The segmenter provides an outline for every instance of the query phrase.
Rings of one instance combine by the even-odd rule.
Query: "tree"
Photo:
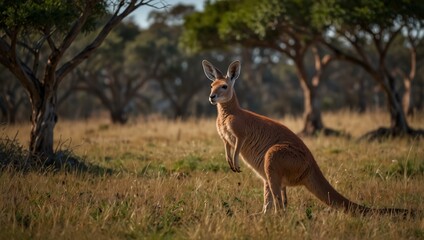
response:
[[[316,18],[316,24],[331,26],[330,31],[323,35],[322,42],[336,54],[339,58],[361,66],[379,85],[386,95],[387,107],[390,114],[390,127],[378,129],[367,134],[365,136],[372,139],[378,137],[408,135],[414,136],[423,134],[422,131],[416,131],[410,127],[402,107],[402,102],[400,94],[397,87],[397,82],[390,70],[387,63],[387,57],[395,39],[401,34],[404,29],[415,29],[412,31],[420,31],[415,26],[421,26],[421,24],[415,24],[424,21],[424,4],[419,1],[397,1],[375,0],[365,1],[329,0],[327,1],[320,1],[317,5],[313,16]],[[412,51],[411,69],[408,78],[414,77],[415,67],[414,52]],[[408,94],[410,84],[406,89],[406,97]],[[341,49],[340,46],[346,46]]]
[[[141,36],[134,51],[139,53],[139,63],[143,65],[150,65],[155,66],[155,72],[151,73],[152,78],[157,84],[163,96],[170,105],[173,112],[172,114],[174,118],[184,118],[188,112],[189,106],[195,94],[197,94],[204,83],[197,78],[203,73],[199,64],[202,59],[202,55],[189,55],[184,53],[178,45],[182,30],[182,19],[188,14],[194,11],[194,6],[184,5],[176,5],[167,12],[153,11],[149,17],[152,21],[151,27],[141,33]],[[198,68],[192,67],[198,65]]]
[[[250,48],[260,47],[272,49],[286,55],[292,62],[295,67],[304,96],[304,126],[301,133],[305,135],[313,135],[321,131],[327,134],[333,134],[337,132],[324,126],[321,114],[321,104],[318,89],[324,69],[333,60],[333,56],[329,54],[319,45],[317,40],[323,29],[313,28],[312,19],[310,15],[315,1],[308,0],[298,1],[287,0],[283,1],[270,0],[262,1],[244,0],[242,1],[221,1],[207,4],[203,13],[194,14],[188,17],[185,24],[186,32],[183,40],[186,45],[195,50],[226,46],[237,43]],[[309,71],[308,65],[314,70]],[[306,60],[312,59],[312,63]]]
[[[48,163],[54,163],[53,138],[54,128],[57,121],[56,109],[57,99],[57,91],[63,79],[82,62],[89,57],[100,46],[112,29],[116,27],[122,20],[139,7],[144,6],[156,7],[153,0],[110,1],[100,0],[93,0],[63,1],[59,0],[41,1],[19,0],[21,1],[0,1],[0,63],[10,70],[26,90],[32,106],[31,119],[32,126],[29,145],[29,151],[31,159],[37,160]],[[66,56],[69,49],[80,35],[95,29],[98,19],[108,13],[110,14],[108,21],[101,28],[97,35],[86,46],[73,56]],[[25,61],[25,56],[30,56],[30,61]]]
[[[420,42],[423,38],[424,31],[423,27],[424,21],[416,21],[412,20],[412,22],[405,25],[404,28],[404,33],[406,36],[402,38],[403,40],[403,45],[405,45],[408,50],[409,54],[409,61],[405,61],[399,60],[394,68],[397,75],[401,77],[402,81],[403,81],[404,91],[402,98],[402,106],[404,113],[408,116],[412,116],[414,111],[414,106],[412,92],[412,85],[416,75],[417,67],[417,49]]]
[[[130,21],[122,24],[112,32],[95,54],[75,71],[74,81],[78,82],[74,88],[84,91],[96,97],[109,112],[113,123],[124,124],[127,122],[129,109],[131,105],[140,95],[139,91],[149,79],[149,75],[156,67],[152,65],[150,66],[143,66],[135,60],[134,54],[138,53],[133,49],[133,45],[138,43],[140,30],[136,24]]]

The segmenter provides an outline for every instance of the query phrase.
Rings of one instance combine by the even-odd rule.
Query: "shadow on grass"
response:
[[[52,159],[46,161],[30,159],[28,156],[28,152],[20,145],[16,139],[11,139],[8,137],[0,137],[0,172],[7,171],[16,171],[25,173],[32,172],[46,173],[47,172],[64,172],[81,174],[85,173],[98,176],[111,175],[115,172],[111,169],[87,163],[81,158],[75,155],[70,150],[58,151],[55,154]]]
[[[417,129],[409,128],[406,132],[402,131],[399,131],[393,128],[389,128],[381,127],[377,129],[369,132],[365,134],[359,138],[360,141],[364,140],[369,141],[382,141],[391,138],[403,137],[408,138],[414,139],[419,138],[424,138],[424,129]]]
[[[326,127],[321,128],[323,129],[318,129],[312,132],[308,132],[304,130],[298,133],[297,135],[300,137],[316,137],[321,135],[326,136],[339,137],[349,139],[351,139],[351,135],[348,133],[344,131],[340,130],[338,130]]]

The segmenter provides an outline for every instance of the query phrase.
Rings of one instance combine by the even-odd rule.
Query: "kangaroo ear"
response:
[[[241,66],[240,61],[237,60],[237,61],[232,62],[229,66],[227,72],[227,77],[233,82],[238,78],[240,74],[240,70]]]
[[[204,72],[208,79],[209,79],[212,81],[214,81],[219,78],[223,78],[223,74],[220,71],[220,70],[215,67],[209,62],[207,60],[203,60],[202,63],[203,68]]]

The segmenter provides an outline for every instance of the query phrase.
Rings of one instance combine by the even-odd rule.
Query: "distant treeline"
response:
[[[251,41],[229,39],[224,41],[218,35],[209,40],[216,43],[228,42],[220,47],[215,46],[196,51],[188,51],[188,45],[181,40],[183,35],[186,40],[188,28],[195,29],[190,22],[196,16],[210,12],[219,2],[206,5],[204,12],[196,12],[193,6],[177,5],[166,10],[154,10],[150,14],[151,25],[146,29],[142,29],[131,20],[121,23],[108,37],[98,50],[75,70],[62,82],[57,94],[58,117],[65,119],[83,119],[108,113],[114,123],[125,123],[131,117],[160,114],[166,117],[175,118],[210,116],[215,114],[215,108],[208,103],[209,82],[202,73],[201,60],[207,59],[223,69],[231,60],[240,59],[242,64],[242,73],[237,85],[237,91],[242,106],[260,113],[273,116],[300,115],[305,111],[305,100],[295,58],[264,44],[255,44]],[[315,94],[320,100],[319,105],[324,112],[347,108],[361,112],[378,108],[386,108],[387,99],[381,87],[366,70],[354,63],[335,59],[324,68]],[[29,121],[31,106],[24,90],[20,84],[8,70],[0,65],[0,121],[12,123],[16,121]],[[394,37],[386,58],[389,73],[396,79],[394,89],[403,94],[405,87],[403,79],[410,68],[411,56],[411,44],[407,43],[408,35],[401,33]],[[416,72],[411,85],[411,113],[424,109],[424,68],[422,68],[424,53],[422,33],[415,42]],[[314,48],[306,48],[302,61],[306,78],[311,79],[316,71],[316,50],[322,56],[333,53],[321,44]],[[78,52],[95,34],[89,33],[79,36],[70,52]],[[364,48],[372,61],[378,61],[378,50],[373,45],[373,41],[369,41]],[[338,43],[340,48],[353,48],[350,45]],[[263,43],[271,41],[265,37]],[[215,36],[204,35],[211,38]]]

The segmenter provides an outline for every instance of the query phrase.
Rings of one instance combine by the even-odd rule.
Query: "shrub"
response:
[[[28,167],[26,156],[26,152],[23,148],[18,142],[15,137],[12,139],[7,136],[2,136],[0,139],[0,169],[3,170],[9,167],[22,169]]]

